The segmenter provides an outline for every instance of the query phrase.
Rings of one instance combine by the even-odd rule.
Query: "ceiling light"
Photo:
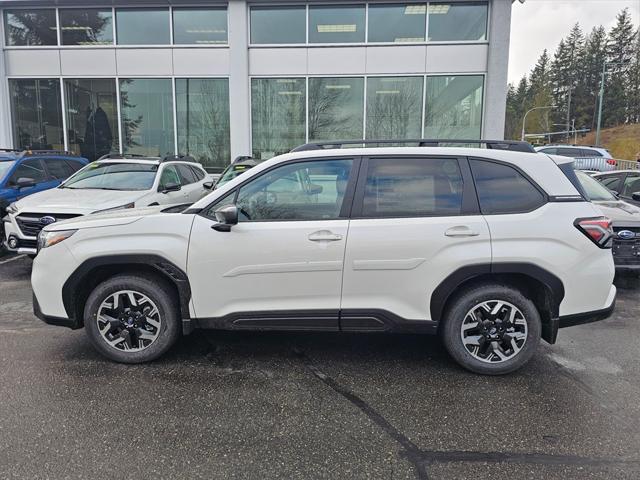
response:
[[[351,87],[351,85],[326,85],[325,88],[328,89],[350,89]]]
[[[277,78],[276,83],[296,83],[297,80],[295,79],[278,79]]]
[[[424,37],[398,37],[394,39],[395,44],[396,43],[405,43],[410,42],[408,43],[419,42],[424,42]]]
[[[392,95],[398,94],[401,92],[398,90],[379,90],[375,92],[375,93],[379,95],[394,94]]]
[[[434,5],[429,5],[429,14],[447,14],[450,8],[450,5],[446,4],[436,4]]]
[[[357,31],[357,24],[342,24],[322,25],[318,24],[317,29],[318,33],[352,33]]]
[[[300,91],[279,91],[278,94],[281,95],[302,95],[302,92]]]
[[[426,13],[426,5],[407,5],[405,8],[404,14],[406,15],[410,15],[419,14],[421,15]]]
[[[204,33],[218,33],[216,34],[226,33],[226,30],[222,29],[188,29],[187,28],[186,33],[195,33],[199,34]]]

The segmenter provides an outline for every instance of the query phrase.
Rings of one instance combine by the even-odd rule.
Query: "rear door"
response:
[[[193,203],[200,199],[205,190],[198,181],[196,176],[192,169],[187,164],[175,164],[182,183],[182,189],[186,203]]]
[[[389,313],[410,320],[431,320],[430,304],[433,292],[444,279],[459,268],[475,264],[491,264],[491,245],[487,223],[480,214],[468,164],[466,158],[417,156],[381,156],[364,159],[358,181],[347,242],[344,270],[341,325],[345,329],[362,327],[363,323],[372,322],[371,318],[359,318],[358,311],[378,311],[382,317]]]
[[[160,176],[158,190],[158,194],[156,198],[157,203],[161,205],[176,205],[185,203],[189,203],[185,191],[181,185],[181,179],[177,171],[175,164],[168,164],[166,165],[161,165],[162,170]],[[167,191],[166,188],[171,185],[179,185],[182,187],[177,191]]]

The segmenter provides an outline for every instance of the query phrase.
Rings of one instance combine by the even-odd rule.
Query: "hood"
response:
[[[54,231],[90,228],[130,224],[146,216],[159,213],[168,206],[158,206],[117,210],[113,212],[107,213],[89,215],[70,219],[54,223],[45,227],[45,231]]]
[[[123,191],[88,189],[55,188],[30,195],[16,202],[16,206],[19,212],[50,213],[72,213],[85,215],[100,210],[118,207],[136,201],[146,194],[146,191]]]
[[[640,208],[623,201],[596,201],[592,202],[603,212],[603,214],[612,220],[614,226],[640,226]]]

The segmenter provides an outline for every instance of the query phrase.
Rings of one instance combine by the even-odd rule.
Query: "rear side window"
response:
[[[199,168],[193,166],[189,166],[193,172],[198,182],[204,179],[206,175],[204,171]]]
[[[545,203],[545,199],[542,193],[527,179],[515,169],[509,166],[492,162],[480,160],[470,160],[471,167],[475,182],[482,213],[486,215],[497,214],[522,213],[532,211]]]
[[[369,160],[363,201],[362,217],[409,217],[458,215],[462,212],[463,181],[458,161],[454,159],[394,158],[374,158]]]
[[[580,157],[582,156],[582,152],[580,149],[576,148],[557,148],[557,155],[568,157],[574,157],[572,158]]]
[[[616,176],[601,177],[597,177],[596,180],[600,181],[604,186],[610,190],[620,193],[621,191],[621,187],[622,179],[620,175],[614,175]]]
[[[544,148],[546,149],[541,149],[540,152],[551,155],[553,155],[557,154],[557,148]]]
[[[49,172],[52,177],[56,179],[63,180],[69,177],[73,172],[69,165],[64,160],[60,159],[49,159],[44,161]]]
[[[84,165],[83,163],[77,161],[71,160],[67,160],[66,162],[72,171],[74,173],[81,169]]]
[[[581,149],[581,152],[582,156],[587,157],[602,157],[603,155],[599,152],[595,150],[589,149]]]
[[[194,183],[197,181],[195,175],[190,167],[187,165],[178,164],[176,165],[181,181],[181,185],[186,185]]]

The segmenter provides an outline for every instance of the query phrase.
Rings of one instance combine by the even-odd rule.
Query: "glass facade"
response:
[[[252,7],[250,11],[250,31],[251,43],[256,44],[298,44],[306,42],[306,7],[302,6],[291,6],[261,7]]]
[[[57,45],[56,9],[36,9],[34,10],[4,10],[4,19],[5,43],[8,46],[42,46]]]
[[[422,118],[423,77],[369,77],[367,81],[367,108],[366,139],[396,139],[421,138]]]
[[[123,152],[155,156],[163,156],[174,153],[174,134],[172,88],[171,79],[120,79],[121,124],[123,139]]]
[[[128,9],[116,9],[117,44],[121,45],[166,45],[170,44],[170,24],[169,9]]]
[[[204,165],[213,166],[226,166],[230,161],[229,88],[227,79],[176,79],[176,108],[177,120],[178,152],[191,155]]]
[[[430,3],[428,8],[429,10],[428,19],[428,31],[429,41],[486,41],[487,34],[488,4],[483,2],[461,2],[459,3]]]
[[[309,43],[344,43],[365,42],[365,5],[349,5],[343,6],[331,5],[329,6],[309,6]]]
[[[458,139],[479,139],[481,135],[483,100],[483,92],[484,76],[439,76],[427,77],[426,91],[425,138]]]
[[[68,136],[68,149],[92,161],[106,154],[119,151],[119,143],[117,113],[117,104],[116,83],[114,79],[64,79],[64,86],[66,117]]]
[[[363,133],[364,103],[364,78],[359,78],[338,77],[336,78],[309,78],[309,112],[308,117],[310,141],[335,140],[349,138],[362,138]]]
[[[108,45],[113,44],[113,30],[112,9],[60,9],[59,14],[62,45]]]
[[[209,8],[173,8],[173,44],[196,44],[200,45],[225,44],[228,42],[227,22],[227,10],[224,8],[213,9]]]
[[[13,123],[14,145],[18,148],[45,149],[64,149],[64,138],[62,116],[62,105],[60,93],[60,81],[56,79],[9,79],[10,98],[13,116]]]
[[[251,80],[251,105],[253,157],[260,159],[268,158],[287,152],[295,146],[305,143],[306,137],[306,83],[304,78],[262,78]]]
[[[426,4],[370,4],[368,15],[368,42],[389,42],[393,43],[414,42],[424,42],[425,38],[426,20],[426,13],[427,9]]]

